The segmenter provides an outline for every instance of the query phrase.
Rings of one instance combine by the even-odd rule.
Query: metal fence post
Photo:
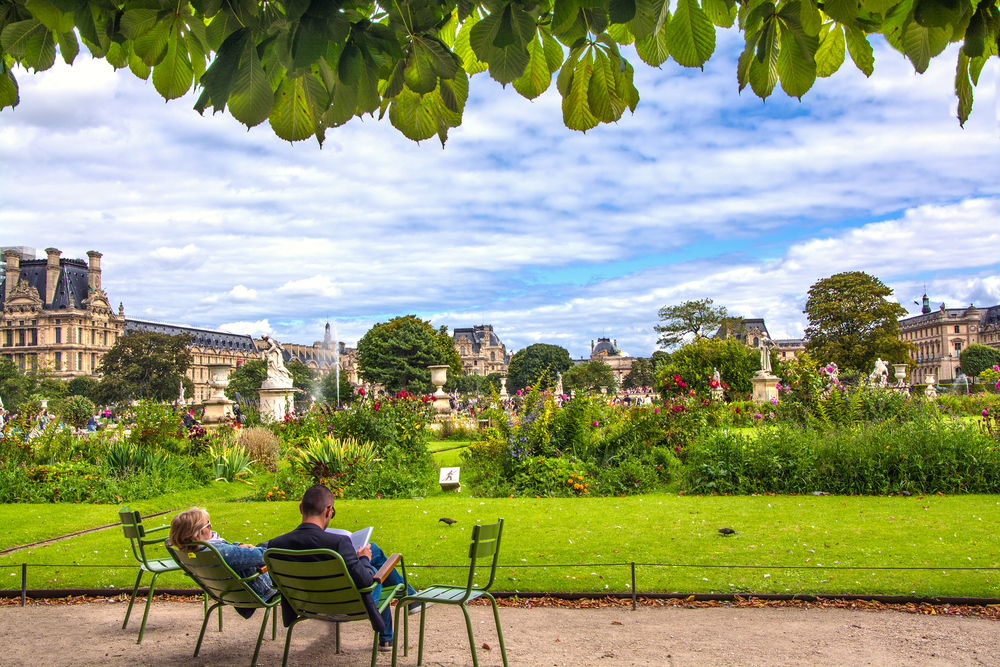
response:
[[[27,579],[27,562],[22,563],[21,590],[21,607],[25,607],[26,603]]]
[[[635,611],[637,607],[636,592],[636,578],[635,561],[630,561],[631,569],[631,580],[632,602],[632,610]]]

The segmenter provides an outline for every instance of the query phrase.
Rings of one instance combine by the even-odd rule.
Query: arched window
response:
[[[753,340],[753,346],[755,347],[759,347],[759,339],[758,337],[754,337]]]
[[[490,352],[490,357],[491,361],[495,361],[495,352],[493,351]]]

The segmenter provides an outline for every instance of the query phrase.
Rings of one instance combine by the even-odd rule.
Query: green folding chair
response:
[[[263,599],[249,586],[249,582],[262,575],[259,571],[248,577],[241,577],[234,572],[211,543],[196,541],[191,543],[205,549],[183,553],[178,551],[168,543],[166,547],[173,559],[180,567],[204,592],[207,598],[214,602],[206,611],[193,656],[198,656],[212,611],[219,608],[220,630],[222,629],[221,616],[221,607],[227,605],[243,608],[265,609],[250,667],[255,667],[269,616],[272,621],[272,640],[276,639],[277,605],[281,599],[281,595],[276,595],[268,601]]]
[[[165,525],[150,529],[144,528],[139,511],[131,511],[129,504],[119,508],[119,514],[125,537],[129,539],[134,557],[139,562],[139,572],[131,594],[130,600],[122,628],[126,630],[137,593],[144,573],[148,572],[152,574],[144,612],[138,636],[137,643],[142,641],[150,607],[154,595],[157,576],[163,573],[181,570],[171,557],[155,559],[147,555],[146,548],[164,544],[167,535],[148,540],[148,535],[169,529],[169,526]]]
[[[504,667],[508,666],[506,653],[496,600],[488,591],[494,583],[496,572],[504,519],[500,518],[497,523],[488,525],[476,525],[473,529],[469,555],[471,562],[466,586],[433,585],[415,594],[403,597],[396,605],[395,620],[398,625],[400,611],[407,608],[412,603],[421,603],[420,627],[417,665],[422,665],[426,606],[430,604],[455,605],[460,606],[464,615],[471,649],[474,667],[478,667],[478,660],[471,620],[466,607],[466,603],[481,596],[488,598],[491,603]],[[491,556],[492,560],[489,578],[486,584],[480,587],[474,586],[477,559]],[[397,652],[396,645],[397,633],[393,640],[392,667],[396,666]],[[404,642],[404,655],[406,655],[406,646]]]
[[[282,667],[286,667],[292,632],[296,624],[307,619],[318,619],[336,623],[335,636],[336,653],[340,653],[340,636],[341,622],[370,621],[362,596],[363,593],[370,593],[377,584],[358,589],[340,554],[328,549],[292,550],[271,548],[265,552],[264,559],[273,583],[298,616],[287,628]],[[379,599],[374,602],[381,613],[394,597],[406,591],[405,565],[400,554],[394,553],[389,556],[386,562],[373,577],[380,584],[398,564],[401,570],[404,583],[383,587]],[[374,632],[371,667],[375,667],[378,653],[379,632]],[[404,619],[404,633],[408,633],[408,620]],[[398,619],[394,637],[398,635]]]

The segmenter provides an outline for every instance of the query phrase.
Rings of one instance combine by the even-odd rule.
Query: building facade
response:
[[[324,340],[314,342],[311,346],[288,343],[282,343],[285,353],[285,361],[299,361],[319,375],[325,375],[336,370],[339,364],[340,373],[345,375],[350,383],[355,386],[359,385],[357,366],[357,352],[356,348],[347,347],[345,343],[333,340],[330,324],[326,323]]]
[[[481,325],[468,328],[456,328],[453,332],[453,343],[461,359],[463,370],[466,375],[479,375],[484,376],[494,373],[506,374],[510,361],[510,357],[505,346],[495,333],[492,325]]]
[[[759,350],[765,338],[771,340],[773,348],[777,353],[779,359],[790,360],[805,351],[805,339],[775,339],[770,336],[764,318],[746,318],[742,320],[743,328],[737,332],[730,332],[723,326],[715,336],[720,337],[729,335],[740,340],[750,347]]]
[[[943,302],[935,312],[931,308],[926,293],[923,297],[921,314],[899,320],[899,338],[915,346],[915,359],[917,363],[912,379],[916,383],[923,383],[930,374],[939,382],[953,380],[961,373],[959,358],[962,350],[972,344],[977,343],[1000,349],[1000,305],[981,309],[971,304],[966,308],[947,308]]]
[[[596,343],[592,338],[590,360],[601,360],[610,367],[616,379],[618,386],[622,386],[625,378],[629,373],[634,362],[635,358],[623,354],[617,347],[617,340],[606,337],[599,337]],[[583,363],[582,359],[575,363]]]
[[[4,253],[4,272],[2,285],[3,317],[0,332],[0,354],[13,361],[19,371],[24,372],[40,368],[50,369],[56,378],[69,380],[75,377],[96,374],[103,356],[124,331],[125,319],[121,304],[117,314],[111,308],[108,297],[101,287],[101,252],[89,251],[87,260],[61,258],[61,250],[46,248],[46,259],[35,259],[33,250],[26,248],[7,248]]]

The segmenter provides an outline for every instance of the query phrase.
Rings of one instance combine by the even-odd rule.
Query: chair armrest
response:
[[[401,554],[398,553],[394,553],[389,556],[385,562],[374,576],[374,580],[383,583],[385,579],[401,560],[402,558]]]
[[[147,539],[141,538],[137,540],[142,546],[147,546],[159,544],[164,543],[168,538],[168,536],[161,537],[152,539]]]
[[[153,528],[147,529],[146,528],[145,532],[147,535],[151,533],[156,532],[163,530],[168,530],[170,526],[168,525],[164,525]]]

